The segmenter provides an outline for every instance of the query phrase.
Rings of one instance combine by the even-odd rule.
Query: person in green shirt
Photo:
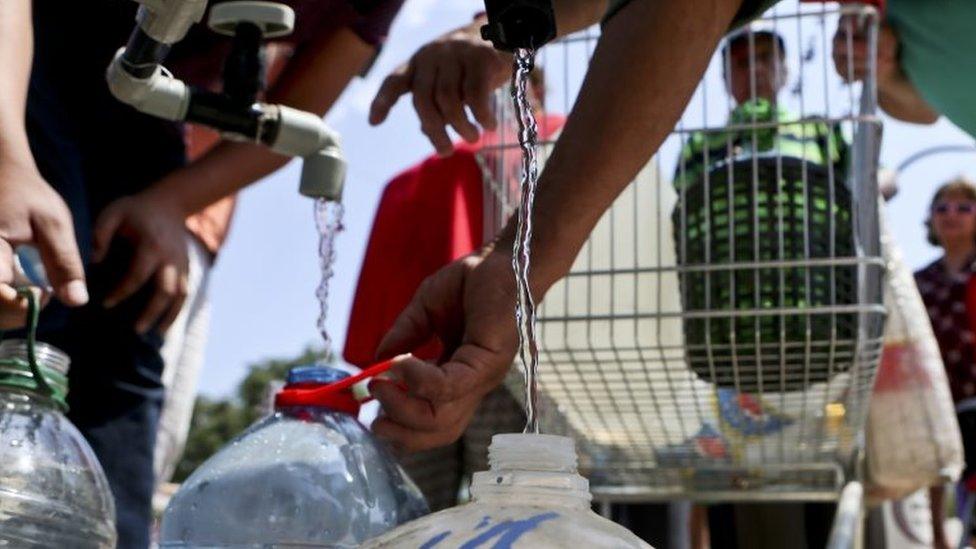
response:
[[[674,175],[675,187],[679,189],[698,180],[701,176],[721,162],[744,155],[759,154],[774,151],[780,155],[798,158],[825,166],[832,163],[840,174],[846,170],[848,150],[839,125],[830,125],[815,118],[802,119],[781,106],[778,97],[787,82],[789,73],[784,39],[770,24],[752,23],[740,28],[725,39],[721,54],[726,88],[736,105],[729,115],[726,130],[693,132],[685,141]],[[777,126],[753,129],[754,125],[775,122]]]

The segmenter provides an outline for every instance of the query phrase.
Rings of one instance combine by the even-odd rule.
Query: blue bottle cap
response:
[[[285,382],[289,385],[298,384],[330,384],[349,377],[349,373],[334,367],[313,364],[294,367],[289,372]]]

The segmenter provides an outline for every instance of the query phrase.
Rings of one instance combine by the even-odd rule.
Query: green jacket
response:
[[[825,166],[832,162],[836,174],[843,176],[847,173],[848,147],[839,125],[831,126],[820,120],[799,118],[763,99],[742,104],[732,111],[729,117],[728,128],[695,132],[689,135],[683,146],[673,180],[676,188],[681,189],[687,182],[692,184],[700,179],[703,173],[713,168],[720,162],[754,154],[773,153],[802,159]],[[772,127],[751,128],[766,123],[777,123]]]

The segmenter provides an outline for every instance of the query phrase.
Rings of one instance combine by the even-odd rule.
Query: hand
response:
[[[512,73],[512,55],[494,49],[490,43],[480,38],[477,23],[448,34],[424,46],[413,55],[409,62],[396,70],[385,79],[371,106],[369,120],[372,125],[378,125],[384,121],[392,107],[403,94],[412,93],[414,106],[421,123],[421,129],[440,155],[450,155],[454,148],[446,130],[447,125],[453,127],[462,138],[469,142],[477,142],[480,132],[464,110],[469,107],[479,125],[487,129],[495,129],[495,118],[491,108],[491,99],[493,91],[510,80]]]
[[[40,253],[47,275],[57,297],[68,306],[80,306],[89,301],[83,266],[77,246],[71,213],[61,197],[43,179],[31,161],[18,161],[6,159],[0,162],[0,329],[9,329],[22,326],[26,319],[27,305],[26,300],[18,296],[15,287],[13,260],[14,247],[23,244],[34,244]]]
[[[134,294],[151,279],[155,286],[155,291],[136,321],[135,329],[142,334],[157,325],[164,332],[178,315],[188,291],[188,267],[186,215],[178,205],[161,191],[154,191],[158,186],[139,194],[122,198],[109,205],[100,215],[94,227],[94,261],[99,262],[104,259],[114,237],[119,236],[126,239],[134,248],[131,265],[121,281],[105,298],[104,305],[111,308]]]
[[[459,438],[468,424],[482,398],[503,381],[517,350],[517,335],[514,315],[516,291],[510,253],[495,250],[462,258],[446,266],[426,279],[379,346],[378,356],[385,357],[407,352],[436,335],[444,345],[446,361],[440,365],[408,356],[399,357],[391,370],[393,378],[405,384],[406,392],[388,381],[376,380],[370,384],[371,393],[383,405],[384,415],[375,421],[372,428],[376,435],[393,443],[396,448],[409,452],[443,446]]]
[[[833,57],[835,68],[839,76],[847,83],[863,79],[867,73],[869,63],[868,44],[868,35],[865,25],[859,24],[856,16],[847,15],[840,18],[833,42]],[[889,25],[883,23],[878,32],[876,76],[880,85],[899,77],[901,73],[898,61],[898,39]]]

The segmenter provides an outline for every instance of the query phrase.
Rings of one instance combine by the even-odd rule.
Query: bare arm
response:
[[[385,79],[371,106],[369,120],[374,125],[382,123],[401,96],[411,93],[422,130],[440,155],[449,155],[453,150],[453,144],[447,132],[447,126],[451,126],[466,141],[475,142],[481,132],[464,110],[468,107],[481,127],[494,130],[495,123],[494,114],[490,108],[492,93],[510,80],[512,71],[512,55],[494,49],[490,42],[481,39],[480,28],[487,20],[483,14],[471,22],[432,41],[421,48],[406,62]],[[554,4],[558,36],[565,35],[587,27],[599,21],[607,6],[607,0],[555,0]]]
[[[352,79],[359,74],[376,50],[348,29],[342,29],[310,45],[289,63],[281,77],[267,93],[269,101],[324,115],[332,106]],[[288,162],[290,158],[275,153],[265,148],[243,143],[223,142],[209,151],[196,161],[160,181],[154,188],[154,192],[164,194],[178,201],[185,214],[192,214],[273,172]]]
[[[4,76],[0,81],[0,154],[5,158],[31,158],[24,125],[26,97],[31,66],[33,43],[30,0],[9,0],[0,4],[0,66],[4,67]]]
[[[25,303],[18,298],[13,287],[13,248],[21,244],[32,244],[37,246],[56,294],[67,305],[81,305],[88,299],[81,259],[76,244],[70,212],[62,199],[39,174],[30,150],[24,122],[28,84],[31,69],[33,42],[30,0],[6,0],[0,3],[0,66],[3,70],[0,80],[0,329],[19,325],[24,319]]]
[[[673,128],[707,66],[712,53],[738,9],[741,0],[635,0],[606,24],[575,106],[542,175],[534,209],[533,265],[531,285],[537,297],[566,273],[578,251],[600,216],[646,162]],[[511,260],[513,227],[509,226],[495,245],[454,262],[427,278],[381,342],[377,353],[382,358],[410,352],[418,344],[435,335],[445,344],[447,359],[434,364],[404,355],[395,361],[394,372],[409,388],[405,393],[388,383],[372,383],[371,389],[386,413],[372,425],[375,433],[407,451],[435,447],[456,440],[470,420],[481,397],[502,381],[518,348],[514,315],[516,292]]]
[[[119,199],[103,210],[95,224],[94,239],[94,260],[99,261],[104,258],[115,236],[125,237],[135,249],[127,274],[105,298],[105,305],[111,307],[127,299],[151,280],[156,289],[136,321],[136,329],[141,332],[157,327],[164,330],[176,319],[186,295],[188,266],[185,223],[188,216],[258,180],[284,165],[290,159],[253,144],[222,142],[185,167],[169,174],[141,193]],[[351,79],[358,74],[375,50],[350,30],[342,29],[310,44],[292,60],[268,94],[268,99],[304,110],[324,114],[333,104]]]
[[[607,23],[574,108],[540,179],[534,210],[533,268],[536,275],[537,289],[543,290],[565,274],[590,231],[615,198],[646,163],[675,125],[705,70],[716,45],[730,24],[740,4],[740,0],[667,1],[635,0]],[[503,234],[502,241],[509,250],[515,227],[510,225]]]
[[[879,104],[884,111],[892,117],[903,121],[921,124],[931,124],[937,121],[940,115],[928,104],[905,74],[899,69],[898,74],[889,79],[878,82],[878,96]]]

